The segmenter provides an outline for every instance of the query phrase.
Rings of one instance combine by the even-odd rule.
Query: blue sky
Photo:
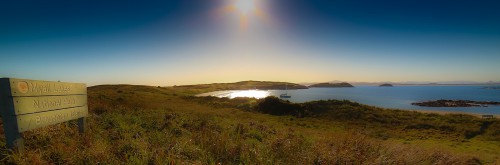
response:
[[[0,77],[9,77],[77,82],[84,82],[90,85],[109,84],[173,85],[254,80],[305,82],[319,82],[336,80],[353,81],[500,81],[500,1],[465,1],[388,0],[372,1],[340,0],[252,0],[251,12],[243,14],[237,6],[238,0],[211,0],[102,1],[86,0],[48,1],[0,1]]]

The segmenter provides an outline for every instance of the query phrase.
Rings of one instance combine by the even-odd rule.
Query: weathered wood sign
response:
[[[31,80],[8,78],[0,78],[0,114],[2,117],[4,130],[8,148],[17,149],[22,152],[24,149],[24,141],[20,133],[27,131],[71,120],[78,119],[79,130],[82,134],[84,131],[85,118],[88,114],[87,101],[87,89],[85,84],[79,83],[69,83]]]

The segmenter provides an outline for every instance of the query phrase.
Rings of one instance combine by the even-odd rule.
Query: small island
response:
[[[379,85],[379,87],[393,87],[393,85],[391,84],[386,83],[384,84]]]
[[[489,105],[500,105],[500,102],[488,101],[481,101],[461,100],[448,100],[440,99],[442,100],[428,101],[412,103],[412,105],[422,106],[429,107],[486,107]]]
[[[308,87],[323,87],[330,88],[345,87],[354,87],[354,86],[346,82],[341,82],[343,83],[320,83],[311,85]]]

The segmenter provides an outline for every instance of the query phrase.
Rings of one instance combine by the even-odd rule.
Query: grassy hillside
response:
[[[192,94],[221,88],[232,88],[219,84],[207,88],[194,86],[170,87],[166,88],[158,87],[121,85],[98,86],[89,88],[89,112],[87,131],[83,136],[78,135],[77,127],[75,122],[64,123],[24,133],[26,152],[10,154],[5,147],[5,140],[2,135],[0,141],[3,163],[30,164],[148,164],[328,164],[463,164],[500,163],[500,120],[484,120],[468,115],[443,115],[383,109],[346,101],[319,101],[300,104],[288,103],[272,97],[260,100],[245,98],[232,99],[209,97],[193,97]]]
[[[192,85],[174,86],[173,88],[179,91],[182,91],[191,94],[196,94],[208,92],[212,91],[227,90],[247,90],[251,89],[270,90],[275,89],[280,90],[284,90],[285,88],[292,89],[307,89],[308,87],[301,85],[292,83],[282,82],[259,81],[240,81],[242,82],[230,83],[216,83],[210,84]]]

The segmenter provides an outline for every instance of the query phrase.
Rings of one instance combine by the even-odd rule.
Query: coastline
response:
[[[471,115],[480,118],[482,118],[482,115],[492,115],[496,118],[500,118],[500,115],[496,114],[483,114],[477,113],[465,112],[453,110],[447,111],[433,110],[415,109],[404,109],[386,108],[377,106],[373,106],[374,107],[386,109],[391,110],[395,110],[412,111],[424,113],[434,113],[442,115],[451,114],[462,114]],[[215,92],[207,92],[209,93],[204,93],[195,95],[195,97],[200,97],[213,96],[211,95],[217,93]],[[219,93],[219,95],[225,95],[229,94],[234,91],[239,91],[237,90],[229,90],[223,93]],[[372,105],[369,105],[367,106],[371,106]],[[213,97],[218,97],[216,96],[215,96]]]
[[[400,110],[413,111],[417,112],[428,113],[434,113],[443,115],[450,114],[465,114],[475,116],[481,118],[482,118],[482,115],[492,115],[496,118],[500,118],[500,115],[494,114],[482,114],[466,112],[454,111],[448,111],[430,110],[426,110],[420,109],[416,110],[412,109],[397,109]]]

